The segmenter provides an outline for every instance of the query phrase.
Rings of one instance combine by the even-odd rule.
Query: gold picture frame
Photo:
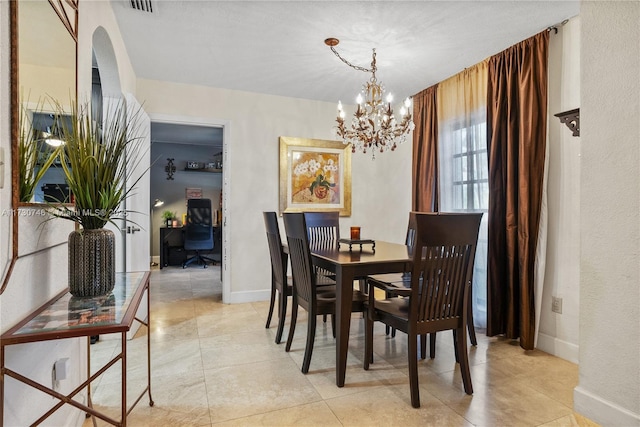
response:
[[[351,216],[351,145],[346,145],[338,141],[323,140],[288,137],[280,137],[280,213],[287,212],[314,211],[339,211],[341,216]]]

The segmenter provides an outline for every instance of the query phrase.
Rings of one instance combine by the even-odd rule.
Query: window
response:
[[[472,299],[474,322],[477,327],[486,327],[486,299],[487,251],[488,186],[487,134],[485,112],[481,111],[468,117],[455,119],[441,125],[439,135],[440,197],[441,205],[440,210],[444,212],[484,212],[480,228],[475,260]]]

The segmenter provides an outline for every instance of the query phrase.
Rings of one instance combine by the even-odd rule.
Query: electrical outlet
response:
[[[556,297],[552,297],[552,312],[559,313],[557,314],[562,314],[562,298]]]

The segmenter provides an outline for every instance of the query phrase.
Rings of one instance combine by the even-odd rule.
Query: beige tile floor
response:
[[[363,321],[357,313],[353,317],[345,388],[335,387],[335,348],[329,324],[319,322],[311,367],[307,376],[300,372],[306,336],[306,314],[301,312],[291,352],[285,353],[283,344],[274,344],[276,320],[265,330],[268,302],[227,305],[221,303],[222,290],[218,267],[172,268],[151,271],[151,344],[153,408],[144,397],[128,417],[128,426],[357,426],[593,426],[597,425],[572,411],[572,392],[579,378],[576,365],[539,351],[523,351],[514,341],[487,337],[479,330],[477,346],[469,349],[474,395],[464,394],[459,371],[454,361],[451,333],[439,334],[436,359],[419,361],[421,409],[411,408],[407,372],[406,335],[400,333],[394,338],[385,337],[383,325],[377,325],[374,338],[375,362],[369,371],[362,370],[363,344]],[[142,329],[128,345],[128,400],[132,403],[146,384],[146,336]],[[118,418],[120,397],[119,369],[118,365],[101,376],[92,389],[94,406]],[[119,341],[104,335],[91,349],[93,367],[119,350]]]

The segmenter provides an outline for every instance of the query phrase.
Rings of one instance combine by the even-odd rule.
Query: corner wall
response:
[[[548,137],[547,220],[548,228],[545,278],[543,288],[537,348],[574,363],[578,362],[579,323],[580,239],[580,137],[573,137],[572,132],[553,115],[580,107],[580,17],[573,17],[566,25],[558,27],[558,34],[551,32],[549,41],[548,98]],[[551,311],[552,297],[563,298],[562,315]]]
[[[581,126],[582,153],[581,176],[581,257],[579,383],[574,392],[574,410],[603,425],[640,425],[640,150],[640,13],[640,2],[611,1],[607,2],[582,1],[581,6],[582,31]]]

